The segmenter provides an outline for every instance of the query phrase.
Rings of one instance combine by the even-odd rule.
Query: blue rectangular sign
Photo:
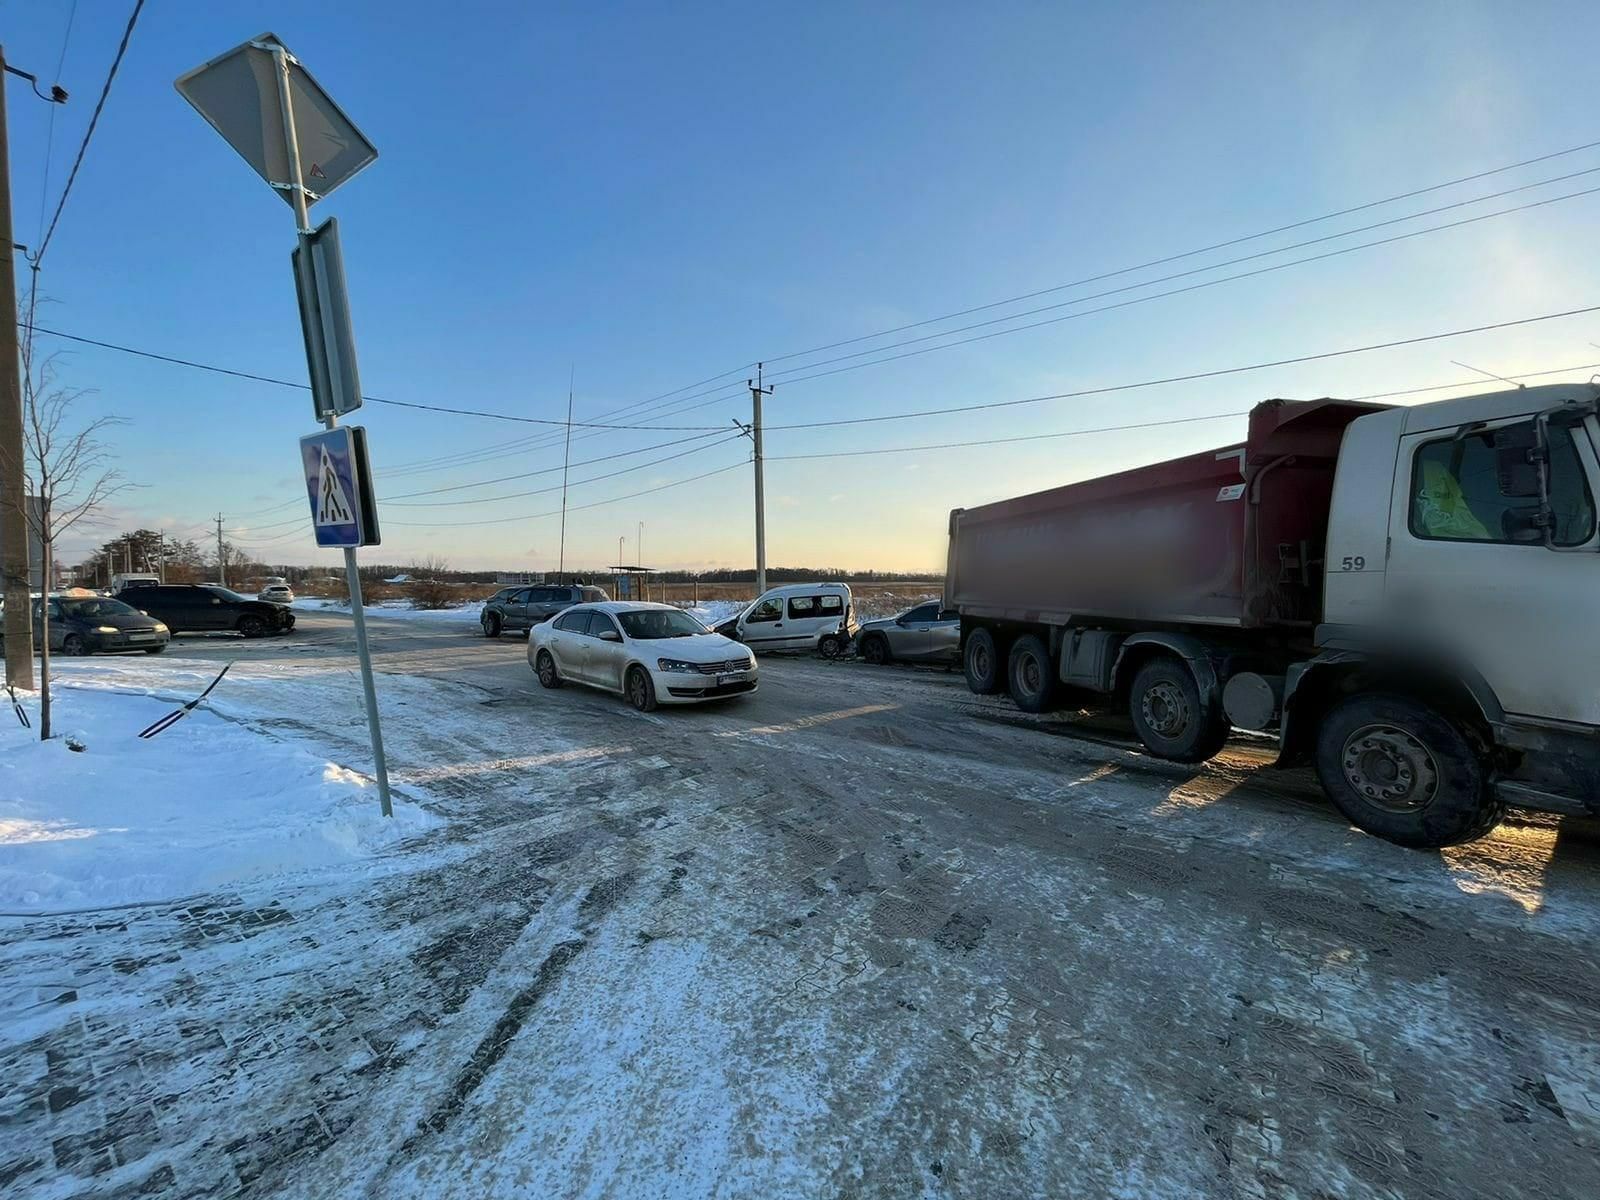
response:
[[[301,437],[300,446],[316,542],[322,547],[356,547],[364,544],[360,474],[352,427],[341,427]]]

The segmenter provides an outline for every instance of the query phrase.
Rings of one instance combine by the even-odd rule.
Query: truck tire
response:
[[[1056,693],[1053,667],[1048,650],[1043,640],[1036,635],[1028,634],[1017,639],[1011,647],[1008,665],[1008,688],[1010,696],[1019,708],[1030,713],[1044,712],[1050,705]]]
[[[992,634],[987,629],[977,628],[969,635],[963,653],[963,667],[968,688],[971,692],[981,695],[996,694],[1004,685],[1000,664],[1000,656]]]
[[[1203,704],[1192,670],[1179,658],[1163,655],[1146,663],[1136,674],[1129,696],[1130,716],[1140,740],[1151,753],[1172,761],[1196,764],[1214,757],[1225,743],[1230,728],[1218,704]]]
[[[1485,765],[1458,724],[1427,705],[1399,695],[1378,694],[1352,697],[1339,703],[1324,717],[1317,734],[1316,767],[1323,789],[1351,822],[1368,833],[1410,848],[1433,849],[1474,840],[1487,834],[1502,818],[1505,805],[1494,795]]]

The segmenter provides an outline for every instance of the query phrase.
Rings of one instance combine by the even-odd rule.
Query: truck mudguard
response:
[[[1202,703],[1209,705],[1221,703],[1221,689],[1208,644],[1201,638],[1185,633],[1164,631],[1134,633],[1121,644],[1111,673],[1115,687],[1122,687],[1128,680],[1124,675],[1124,668],[1131,657],[1141,657],[1136,653],[1140,647],[1158,647],[1178,656],[1188,664],[1195,678]]]
[[[1303,759],[1304,742],[1315,737],[1314,728],[1307,728],[1298,713],[1295,697],[1302,689],[1307,690],[1330,673],[1367,663],[1381,663],[1392,669],[1405,661],[1375,645],[1370,651],[1346,646],[1325,651],[1309,661],[1291,664],[1286,673],[1280,731],[1280,749],[1277,766],[1294,765]],[[1504,721],[1505,714],[1495,694],[1478,672],[1459,666],[1449,668],[1417,662],[1416,679],[1430,678],[1455,684],[1469,696],[1486,724],[1492,727]],[[1317,632],[1318,641],[1326,643],[1358,639],[1361,631],[1345,626],[1320,626]]]

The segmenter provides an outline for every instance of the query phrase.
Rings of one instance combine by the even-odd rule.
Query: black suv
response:
[[[163,621],[171,634],[219,631],[235,631],[250,638],[290,632],[296,622],[293,610],[286,605],[270,603],[244,596],[218,585],[181,585],[163,584],[130,587],[119,593],[117,599]]]
[[[498,637],[502,631],[527,631],[574,604],[610,600],[609,595],[602,588],[586,585],[540,585],[505,588],[487,600],[480,616],[485,636]]]

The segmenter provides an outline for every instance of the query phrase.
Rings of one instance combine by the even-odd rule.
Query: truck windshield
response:
[[[1417,451],[1413,475],[1410,523],[1413,534],[1426,539],[1484,542],[1538,542],[1542,536],[1534,521],[1540,505],[1536,497],[1507,496],[1501,492],[1494,449],[1488,432],[1424,443]],[[1594,534],[1595,508],[1570,429],[1553,425],[1549,431],[1549,484],[1553,545],[1580,546]]]

